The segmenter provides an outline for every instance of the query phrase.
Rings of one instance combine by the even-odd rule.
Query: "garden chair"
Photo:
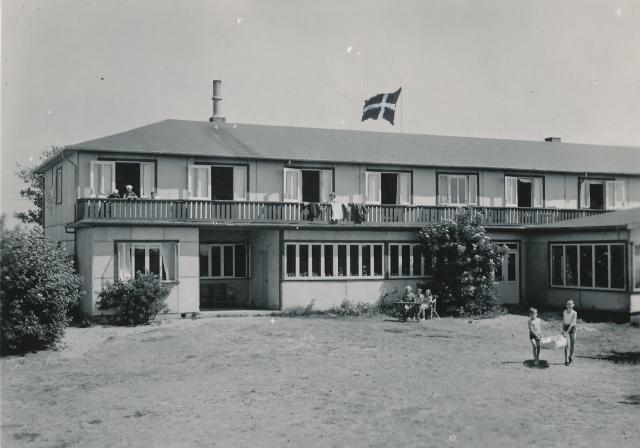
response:
[[[437,296],[433,296],[433,298],[429,305],[430,313],[430,318],[433,319],[435,315],[437,318],[441,318],[440,317],[437,311]]]

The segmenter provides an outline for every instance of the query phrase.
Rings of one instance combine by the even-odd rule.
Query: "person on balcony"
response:
[[[137,194],[133,191],[133,186],[131,185],[126,185],[126,191],[123,195],[123,198],[126,199],[136,199],[138,198]]]
[[[119,199],[120,197],[119,190],[115,188],[111,194],[107,196],[107,198],[112,199]]]
[[[343,208],[343,203],[336,203],[336,196],[335,192],[330,192],[329,197],[329,201],[331,209],[331,222],[336,223],[344,219]]]
[[[152,191],[150,194],[150,199],[154,199],[152,200],[158,199],[157,195],[155,191]]]

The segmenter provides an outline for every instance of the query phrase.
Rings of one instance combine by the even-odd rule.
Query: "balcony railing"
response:
[[[239,201],[177,200],[154,200],[140,199],[136,200],[114,199],[78,199],[76,206],[76,221],[144,223],[160,223],[164,222],[221,224],[226,223],[264,224],[275,223],[303,225],[310,224],[364,225],[417,226],[455,218],[460,208],[448,206],[367,205],[359,207],[351,207],[343,213],[343,220],[331,222],[331,208],[329,204],[308,205],[295,203]],[[494,207],[474,207],[471,212],[486,225],[526,225],[550,223],[602,213],[602,210]]]

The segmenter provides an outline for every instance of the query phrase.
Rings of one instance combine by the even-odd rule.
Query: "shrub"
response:
[[[134,279],[109,283],[98,293],[99,299],[97,304],[99,310],[113,310],[112,322],[117,325],[132,325],[149,324],[158,314],[166,309],[166,301],[171,289],[170,285],[162,282],[158,277],[151,273],[144,273],[138,272]]]
[[[504,249],[491,241],[479,221],[480,217],[473,216],[471,209],[463,209],[456,217],[455,221],[447,221],[430,225],[420,231],[419,240],[425,251],[429,251],[434,259],[432,291],[438,298],[439,305],[450,314],[465,316],[487,316],[494,315],[500,311],[500,305],[497,295],[497,284],[494,280],[495,269],[500,265]]]
[[[20,353],[53,347],[62,338],[69,319],[69,312],[73,306],[79,303],[81,282],[75,272],[65,249],[46,239],[41,228],[6,230],[0,222],[1,241],[0,246],[1,268],[0,297],[2,337],[1,354]]]
[[[362,314],[366,314],[369,309],[369,304],[362,302],[355,303],[345,298],[339,306],[333,306],[329,311],[329,313],[336,314],[342,316],[358,316]]]

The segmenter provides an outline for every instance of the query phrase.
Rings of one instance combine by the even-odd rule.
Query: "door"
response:
[[[505,304],[520,304],[520,276],[519,243],[498,243],[506,245],[507,249],[502,258],[502,266],[496,272],[496,280],[498,284],[498,291],[501,302]]]

